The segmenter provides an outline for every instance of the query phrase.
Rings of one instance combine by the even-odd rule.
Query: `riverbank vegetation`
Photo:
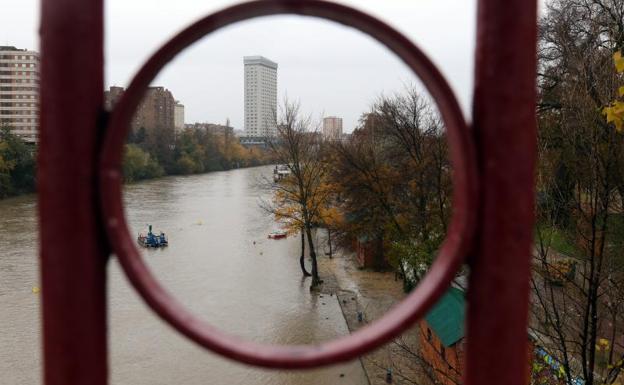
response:
[[[360,124],[349,140],[331,143],[332,161],[330,182],[334,187],[336,205],[343,214],[343,220],[337,223],[335,233],[343,246],[354,241],[372,249],[373,259],[372,267],[378,269],[391,268],[401,273],[404,279],[405,289],[409,291],[432,262],[436,252],[445,236],[450,211],[451,183],[451,168],[448,160],[446,139],[443,124],[428,99],[412,86],[395,95],[380,97],[369,112],[361,116]]]
[[[256,147],[246,148],[241,145],[236,137],[227,133],[219,134],[211,133],[199,128],[188,128],[175,135],[173,130],[147,130],[142,127],[130,133],[127,141],[123,167],[125,181],[130,182],[159,177],[165,175],[183,175],[225,170],[236,168],[255,166],[270,163],[270,158],[268,152]]]
[[[443,125],[428,100],[413,87],[408,87],[403,93],[379,98],[370,111],[362,115],[359,126],[347,140],[325,139],[309,119],[300,116],[298,106],[286,102],[278,130],[279,136],[270,149],[275,162],[287,165],[290,171],[289,176],[271,185],[274,191],[274,200],[268,208],[290,233],[300,232],[311,240],[311,228],[325,228],[328,234],[328,249],[334,243],[347,248],[357,242],[372,253],[374,269],[393,269],[402,273],[407,290],[411,289],[422,272],[426,271],[445,235],[450,211],[450,165],[447,159],[447,148]],[[312,259],[312,275],[318,283],[315,245],[309,240],[308,245]],[[303,274],[308,273],[302,263]]]
[[[36,150],[34,146],[27,144],[11,132],[9,127],[5,125],[0,127],[0,199],[16,195],[33,192],[35,189]]]
[[[273,162],[268,151],[256,147],[244,148],[233,135],[224,135],[214,134],[201,129],[190,128],[183,131],[178,135],[160,135],[163,131],[140,129],[130,134],[125,149],[123,168],[125,182],[131,183],[137,181],[169,175],[193,174],[261,165]],[[12,133],[8,125],[0,126],[0,199],[22,194],[36,192],[36,145],[28,144]],[[171,129],[164,131],[174,133]]]

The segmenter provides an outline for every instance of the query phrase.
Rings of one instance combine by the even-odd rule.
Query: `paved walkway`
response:
[[[331,259],[325,257],[319,258],[319,271],[324,281],[321,290],[322,295],[337,296],[350,332],[356,331],[384,315],[386,311],[405,297],[402,288],[402,282],[395,279],[394,273],[359,269],[352,256],[338,256]],[[368,377],[370,385],[379,385],[386,384],[387,369],[391,368],[393,375],[393,384],[413,384],[416,377],[414,361],[405,350],[395,343],[390,343],[375,351],[359,358]],[[417,348],[417,330],[414,326],[400,338],[406,345],[413,349]],[[363,313],[362,321],[358,320],[358,312]]]

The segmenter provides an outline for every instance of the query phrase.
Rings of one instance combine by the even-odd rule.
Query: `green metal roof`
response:
[[[426,321],[445,347],[449,347],[461,339],[464,335],[465,303],[464,292],[456,287],[451,287],[433,307],[425,317]]]

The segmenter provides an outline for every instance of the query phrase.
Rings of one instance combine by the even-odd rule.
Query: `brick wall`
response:
[[[464,360],[464,346],[465,344],[463,339],[457,343],[449,347],[445,347],[424,319],[419,322],[420,334],[420,351],[423,359],[431,368],[431,373],[439,384],[450,385],[461,384]]]

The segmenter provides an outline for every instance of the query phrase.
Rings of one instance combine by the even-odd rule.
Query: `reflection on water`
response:
[[[265,238],[275,226],[271,217],[259,208],[258,201],[264,193],[255,184],[262,174],[271,172],[270,167],[255,168],[182,177],[170,177],[127,186],[125,197],[128,219],[133,232],[138,234],[148,223],[168,234],[170,245],[167,249],[143,251],[144,257],[156,276],[179,301],[210,323],[226,331],[260,342],[287,344],[315,343],[348,333],[335,297],[313,295],[308,291],[309,281],[302,281],[297,259],[299,243],[297,238],[275,241]],[[359,362],[310,371],[281,372],[251,368],[228,361],[207,352],[181,336],[153,314],[129,285],[117,262],[114,258],[109,267],[109,300],[112,384],[145,385],[164,384],[363,384],[367,382]],[[39,296],[32,293],[32,287],[37,285],[34,197],[30,196],[0,202],[0,245],[2,249],[0,264],[0,323],[3,327],[0,337],[0,374],[11,384],[39,384],[38,315]]]

